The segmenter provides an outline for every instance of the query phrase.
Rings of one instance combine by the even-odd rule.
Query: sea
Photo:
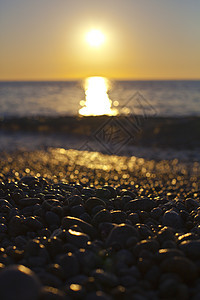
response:
[[[32,82],[18,81],[0,81],[0,151],[32,150],[51,147],[80,149],[84,149],[83,144],[87,144],[88,141],[84,135],[80,136],[73,135],[73,130],[68,129],[68,134],[61,134],[59,125],[54,127],[59,130],[51,132],[29,129],[28,125],[33,120],[44,118],[42,124],[43,128],[50,123],[58,124],[60,119],[65,120],[70,123],[71,118],[75,118],[81,115],[98,115],[105,114],[121,116],[125,114],[130,115],[150,117],[149,126],[145,123],[148,130],[145,134],[145,127],[140,126],[140,132],[144,132],[143,136],[137,144],[127,144],[122,141],[121,153],[107,153],[112,154],[142,157],[149,159],[171,159],[178,158],[183,160],[200,161],[200,80],[149,80],[143,81],[139,80],[129,81],[112,80],[96,76],[84,80],[70,81],[36,81]],[[100,148],[89,145],[88,150],[101,151]],[[161,134],[153,133],[160,130]],[[158,146],[161,140],[161,147]],[[7,124],[11,124],[8,129]]]
[[[71,116],[79,114],[80,107],[80,101],[85,99],[85,80],[77,81],[65,81],[19,82],[0,82],[0,117],[27,116]],[[112,103],[116,102],[122,107],[126,106],[127,102],[138,93],[151,106],[158,116],[200,116],[200,80],[175,80],[167,81],[163,80],[145,81],[124,81],[108,80],[107,87],[107,93]],[[98,95],[99,85],[94,86]]]

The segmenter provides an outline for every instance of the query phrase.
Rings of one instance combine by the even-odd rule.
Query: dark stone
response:
[[[167,259],[175,257],[180,257],[178,256],[183,257],[184,255],[185,254],[181,251],[177,249],[159,249],[159,250],[156,254],[155,258],[160,262]]]
[[[111,211],[112,221],[112,222],[116,224],[120,224],[125,223],[127,217],[126,213],[120,210],[114,210],[116,211]]]
[[[166,242],[164,241],[169,240],[175,241],[174,233],[173,233],[172,229],[168,227],[166,227],[162,228],[159,232],[158,231],[157,238],[160,243]]]
[[[123,224],[119,225],[116,225],[111,231],[109,235],[106,240],[106,245],[108,246],[112,246],[116,244],[120,245],[122,248],[125,247],[127,241],[130,237],[134,236],[138,237],[138,233],[136,229],[129,225]]]
[[[59,264],[63,269],[65,276],[65,278],[69,278],[71,277],[79,274],[79,264],[76,256],[70,252],[68,253],[60,256],[60,257],[58,261]]]
[[[98,205],[101,205],[105,207],[105,202],[102,200],[96,197],[92,197],[88,199],[85,204],[85,207],[90,213],[94,207]]]
[[[104,209],[100,211],[96,214],[95,215],[92,220],[92,223],[96,226],[97,226],[102,223],[105,222],[110,222],[112,221],[112,217],[109,211],[105,209]]]
[[[143,240],[137,243],[137,244],[134,249],[134,253],[137,255],[139,255],[139,254],[142,250],[146,250],[154,253],[159,250],[159,243],[155,240],[151,239],[149,240]]]
[[[96,281],[104,286],[109,287],[114,287],[118,285],[119,283],[118,279],[114,274],[103,271],[105,270],[100,269],[96,269],[96,270],[92,272],[92,276],[94,277],[95,281]]]
[[[34,217],[30,216],[32,217],[28,217],[26,220],[26,224],[27,226],[32,228],[32,229],[37,231],[38,230],[42,229],[43,228],[43,224]]]
[[[23,198],[18,201],[18,202],[21,207],[25,207],[34,205],[41,202],[40,198]]]
[[[97,233],[94,227],[89,224],[90,223],[85,222],[82,220],[78,218],[67,216],[68,217],[64,217],[62,221],[62,227],[67,230],[72,226],[74,225],[78,225],[83,231],[85,233],[89,235],[90,237],[95,238]]]
[[[77,231],[75,231],[71,229],[69,229],[66,236],[69,243],[73,244],[74,245],[79,248],[85,248],[87,244],[87,243],[90,239],[88,235],[84,233]]]
[[[45,219],[48,225],[59,225],[60,223],[60,219],[57,214],[51,211],[47,211],[45,215]]]
[[[177,274],[183,281],[190,282],[194,281],[197,277],[198,276],[197,269],[194,263],[190,261],[190,260],[184,257],[180,257],[174,256],[176,257],[172,257],[165,260],[161,263],[161,269],[165,272],[171,272]]]
[[[102,199],[109,199],[111,195],[111,193],[108,189],[104,188],[98,188],[100,189],[96,189],[96,196]]]
[[[96,291],[98,292],[94,292],[88,293],[88,294],[85,299],[86,300],[111,300],[112,298],[103,292],[101,291]]]
[[[85,213],[85,209],[83,205],[81,204],[77,205],[76,205],[72,207],[71,207],[70,211],[72,215],[72,216],[76,217],[80,217],[81,214]]]
[[[68,300],[72,299],[70,298],[67,296],[66,296],[64,292],[58,289],[51,286],[44,286],[41,290],[40,300]]]
[[[196,259],[200,259],[200,240],[188,240],[190,241],[185,241],[181,242],[181,244],[179,246],[182,251],[190,258],[194,260]]]
[[[0,275],[0,299],[5,300],[9,300],[13,299],[18,300],[38,300],[40,291],[40,283],[38,279],[34,273],[29,269],[26,267],[22,265],[12,265],[1,270]]]
[[[173,210],[169,210],[165,212],[162,219],[162,224],[166,226],[169,226],[176,229],[182,229],[183,225],[182,219],[181,218],[177,212]]]
[[[139,220],[139,215],[136,213],[130,213],[128,216],[128,221],[129,219],[132,223],[134,225],[138,223],[139,223],[140,219]]]
[[[14,236],[22,235],[26,233],[28,231],[28,227],[25,224],[25,218],[18,216],[14,216],[14,218],[13,216],[9,222],[8,229],[9,235]]]
[[[126,204],[125,209],[126,210],[132,210],[130,211],[135,212],[139,210],[140,211],[151,211],[156,205],[155,201],[152,200],[147,198],[142,198],[144,199],[140,199],[132,200],[128,203]]]

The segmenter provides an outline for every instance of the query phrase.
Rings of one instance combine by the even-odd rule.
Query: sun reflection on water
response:
[[[85,100],[80,100],[80,105],[83,106],[79,111],[79,114],[86,116],[90,116],[107,115],[113,116],[118,114],[118,110],[116,108],[112,108],[112,102],[109,98],[108,94],[109,84],[109,80],[103,77],[88,77],[85,81],[85,86],[84,84],[85,92]]]

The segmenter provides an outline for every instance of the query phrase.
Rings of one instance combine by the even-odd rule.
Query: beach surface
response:
[[[200,166],[198,162],[182,161],[177,159],[167,160],[156,160],[125,156],[107,155],[98,152],[71,150],[60,148],[49,148],[49,150],[2,152],[0,166],[0,198],[1,210],[0,239],[1,243],[0,256],[0,299],[12,299],[13,295],[17,295],[17,300],[28,299],[38,300],[51,299],[189,299],[198,299],[200,295],[199,275],[200,271],[200,229],[199,225],[200,213]]]

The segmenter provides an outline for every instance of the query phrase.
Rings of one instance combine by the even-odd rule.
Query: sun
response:
[[[105,35],[102,33],[103,32],[97,29],[93,29],[89,31],[86,35],[86,40],[90,46],[94,47],[98,47],[102,45],[103,44],[105,40]]]

